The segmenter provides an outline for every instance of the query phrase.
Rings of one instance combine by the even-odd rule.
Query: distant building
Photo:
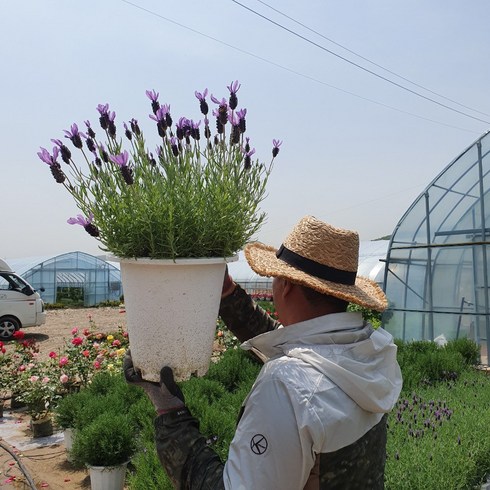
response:
[[[123,293],[122,288],[120,271],[117,264],[113,263],[83,252],[76,251],[55,256],[33,257],[22,259],[11,259],[7,261],[12,269],[38,291],[45,303],[60,303],[70,306],[93,306],[106,301],[119,301]]]

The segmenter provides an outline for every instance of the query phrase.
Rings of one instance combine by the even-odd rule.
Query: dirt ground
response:
[[[71,331],[73,327],[89,328],[91,319],[96,330],[104,333],[116,331],[119,326],[126,327],[124,308],[90,308],[87,309],[48,310],[46,323],[39,327],[25,329],[26,339],[33,338],[37,340],[40,350],[41,356],[47,355],[52,350],[56,351],[64,346],[66,340],[71,339]],[[88,470],[75,470],[67,460],[63,443],[59,442],[42,447],[21,451],[4,440],[0,438],[0,443],[19,457],[22,464],[27,470],[38,489],[45,488],[56,490],[90,489],[90,480]],[[29,489],[13,456],[0,446],[0,489]],[[30,431],[27,427],[26,421],[27,417],[20,411],[10,411],[8,401],[5,412],[9,419],[14,418],[21,428],[26,426],[25,433],[26,440],[30,440]],[[12,476],[16,477],[14,481],[9,481]],[[5,423],[0,418],[0,424]]]

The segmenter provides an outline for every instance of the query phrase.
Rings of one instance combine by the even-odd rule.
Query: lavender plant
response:
[[[100,241],[103,249],[123,258],[142,257],[175,259],[185,257],[225,257],[235,254],[258,231],[265,219],[265,213],[258,208],[265,196],[267,182],[282,142],[274,139],[270,163],[264,164],[253,158],[255,151],[246,135],[246,108],[237,110],[239,83],[235,80],[228,87],[230,97],[219,99],[211,95],[210,99],[217,107],[210,112],[216,127],[212,132],[207,98],[209,89],[195,93],[203,119],[198,121],[181,117],[175,123],[170,113],[170,105],[159,103],[159,94],[153,90],[145,92],[151,103],[152,112],[149,116],[156,126],[158,143],[154,152],[149,150],[142,130],[136,118],[123,123],[123,139],[119,135],[115,112],[106,104],[97,106],[101,131],[96,132],[90,121],[85,121],[86,129],[83,133],[75,123],[65,133],[72,150],[61,139],[53,139],[54,146],[51,153],[42,147],[38,157],[49,166],[54,179],[70,193],[82,214],[69,219],[68,223],[81,225],[91,235]]]

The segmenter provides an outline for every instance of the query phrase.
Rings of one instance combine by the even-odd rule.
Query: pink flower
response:
[[[77,334],[79,330],[78,327],[74,327],[71,331],[72,336],[73,335],[76,335]]]
[[[92,345],[95,350],[98,350],[100,346],[100,344],[96,342],[95,341]]]
[[[39,380],[39,376],[34,375],[30,377],[30,381],[33,382],[33,383],[38,381]]]
[[[67,357],[64,357],[60,358],[59,362],[59,366],[63,366],[67,364],[69,361]]]
[[[82,355],[85,357],[89,357],[90,353],[90,351],[88,350],[84,350],[83,352],[82,350]]]
[[[128,332],[123,332],[122,334],[126,339],[128,336]]]
[[[100,369],[101,365],[102,364],[98,361],[94,361],[93,365],[95,369]]]
[[[63,384],[67,383],[69,379],[68,375],[64,374],[62,374],[59,379],[61,380],[59,381]]]
[[[25,365],[21,365],[18,367],[18,371],[22,372],[26,370],[26,366]]]
[[[49,357],[52,359],[56,359],[57,357],[57,353],[53,351],[52,351],[49,353]]]
[[[119,347],[121,344],[121,342],[117,339],[112,342],[112,346],[117,347]]]
[[[42,382],[43,384],[47,384],[50,380],[50,378],[46,376],[42,378]]]
[[[83,333],[84,336],[89,336],[90,334],[90,330],[87,328],[85,328],[82,333]]]
[[[72,339],[71,343],[76,346],[78,346],[82,344],[83,343],[83,339],[80,337],[76,337]]]

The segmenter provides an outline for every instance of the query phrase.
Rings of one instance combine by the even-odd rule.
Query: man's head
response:
[[[345,306],[350,302],[382,312],[387,306],[386,297],[378,285],[369,279],[357,276],[359,245],[358,233],[351,231],[337,228],[308,215],[297,224],[278,250],[260,243],[253,243],[246,246],[245,255],[252,269],[260,275],[274,277],[273,286],[274,300],[279,312],[287,300],[299,304],[304,300],[304,305],[311,305],[315,316],[345,310]],[[313,290],[310,294],[309,289]]]

